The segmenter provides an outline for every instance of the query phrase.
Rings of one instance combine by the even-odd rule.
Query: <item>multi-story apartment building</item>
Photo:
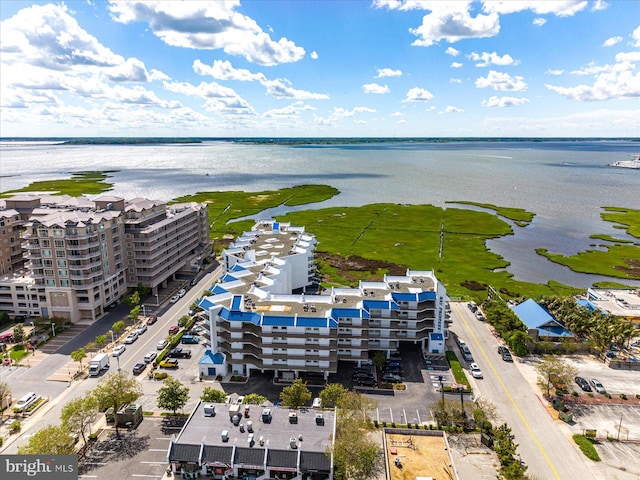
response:
[[[13,274],[0,277],[0,310],[15,316],[52,316],[68,318],[72,321],[85,320],[94,321],[102,316],[106,307],[120,300],[128,288],[137,286],[139,282],[157,292],[158,286],[164,284],[181,269],[190,269],[192,259],[207,251],[208,241],[206,205],[193,203],[168,206],[161,202],[139,199],[128,202],[119,197],[103,196],[93,200],[63,196],[31,196],[21,195],[6,200],[0,206],[0,211],[17,226],[21,245],[22,268],[17,271],[12,267]],[[12,265],[21,265],[16,260]]]
[[[302,372],[323,372],[325,376],[337,370],[338,360],[357,362],[368,360],[370,351],[394,351],[404,342],[412,342],[431,352],[442,353],[444,346],[446,298],[446,290],[431,271],[409,271],[403,276],[385,276],[381,282],[361,282],[357,288],[334,288],[321,294],[312,294],[303,291],[312,284],[315,239],[301,228],[278,222],[260,222],[222,253],[226,272],[211,289],[212,295],[200,300],[199,305],[209,313],[212,350],[225,355],[225,364],[231,372],[249,376],[251,369],[274,371],[278,375],[291,378]]]
[[[0,210],[0,275],[12,274],[21,270],[25,262],[22,252],[20,236],[20,229],[25,221],[18,211],[12,208],[8,208],[4,210]]]

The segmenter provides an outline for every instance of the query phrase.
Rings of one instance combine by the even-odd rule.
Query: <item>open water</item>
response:
[[[520,280],[543,283],[550,279],[583,288],[604,277],[578,274],[548,261],[534,253],[537,247],[547,248],[554,253],[573,254],[597,242],[588,238],[590,234],[601,233],[624,237],[623,231],[600,219],[601,206],[613,206],[640,209],[640,171],[607,166],[611,162],[629,159],[640,152],[640,142],[616,141],[576,141],[570,142],[536,141],[498,142],[420,143],[400,143],[292,146],[240,144],[217,142],[187,145],[117,146],[64,146],[43,142],[3,142],[0,146],[0,192],[21,187],[34,181],[68,177],[69,173],[90,170],[115,170],[113,194],[130,198],[138,196],[167,200],[197,191],[228,190],[257,191],[311,183],[334,185],[341,193],[330,200],[304,209],[334,206],[354,206],[379,202],[438,205],[463,200],[524,208],[537,214],[534,220],[527,228],[514,227],[517,234],[488,242],[490,248],[512,263],[508,270]],[[284,213],[287,209],[276,209],[272,214]]]

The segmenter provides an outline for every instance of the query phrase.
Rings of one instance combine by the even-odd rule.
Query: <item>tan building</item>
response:
[[[95,321],[103,315],[106,307],[120,300],[130,288],[142,284],[156,290],[180,270],[192,270],[191,261],[208,250],[207,206],[193,203],[168,206],[162,202],[136,198],[129,202],[119,197],[103,196],[93,200],[82,197],[21,195],[6,200],[0,206],[1,218],[10,219],[19,235],[21,261],[11,261],[11,270],[0,276],[0,309],[14,316],[52,316],[68,318],[74,322],[81,320]]]
[[[20,270],[24,264],[24,259],[22,253],[20,234],[20,228],[24,222],[18,211],[12,208],[8,208],[4,210],[0,210],[0,275],[11,274]]]

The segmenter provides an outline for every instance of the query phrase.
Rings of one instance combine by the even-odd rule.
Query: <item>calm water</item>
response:
[[[591,142],[469,142],[438,144],[404,144],[313,146],[242,145],[218,142],[190,145],[144,146],[58,146],[47,144],[0,145],[0,190],[4,191],[28,185],[31,181],[68,177],[70,172],[115,169],[113,194],[131,198],[137,196],[166,200],[198,191],[221,190],[257,191],[309,183],[334,185],[342,194],[317,206],[355,206],[377,202],[445,205],[446,201],[468,200],[524,208],[537,214],[532,226],[516,229],[516,235],[489,242],[490,248],[511,262],[509,269],[519,280],[542,282],[552,279],[584,288],[602,277],[577,274],[535,255],[534,248],[543,247],[553,252],[572,254],[595,243],[587,237],[594,233],[607,233],[621,237],[621,231],[600,220],[601,206],[609,205],[640,209],[640,171],[610,167],[606,164],[640,153],[640,142],[595,141]]]

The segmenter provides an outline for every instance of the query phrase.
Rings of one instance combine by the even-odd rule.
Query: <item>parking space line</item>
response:
[[[163,461],[141,461],[138,463],[145,464],[153,464],[162,465],[166,464],[166,460],[161,460]]]
[[[167,449],[150,449],[147,451],[156,452],[167,452]]]
[[[163,478],[163,475],[157,475],[139,474],[133,474],[130,476],[135,477],[154,478]]]

